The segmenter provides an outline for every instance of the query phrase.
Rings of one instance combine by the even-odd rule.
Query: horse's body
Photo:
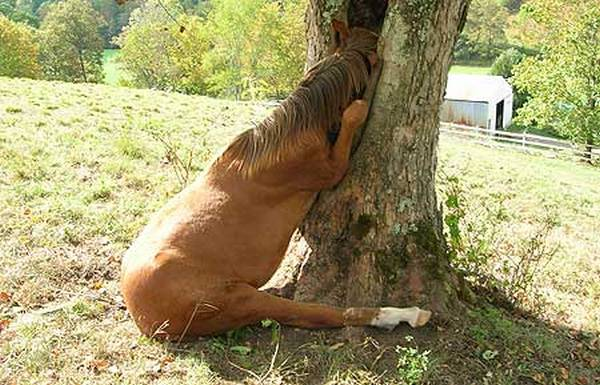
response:
[[[204,175],[176,196],[156,214],[127,252],[123,261],[121,286],[126,305],[138,326],[145,335],[174,339],[190,338],[217,333],[270,318],[285,324],[307,328],[369,325],[392,328],[402,320],[418,327],[428,321],[430,313],[416,308],[356,308],[342,309],[323,305],[295,302],[257,290],[268,281],[281,262],[292,234],[307,212],[319,190],[335,186],[343,177],[347,169],[353,135],[366,118],[368,111],[366,102],[356,99],[368,84],[370,67],[369,57],[375,53],[376,37],[366,32],[357,31],[349,38],[345,49],[310,70],[297,90],[259,126],[242,134],[213,162]],[[329,143],[327,132],[341,120],[341,127],[334,144]]]

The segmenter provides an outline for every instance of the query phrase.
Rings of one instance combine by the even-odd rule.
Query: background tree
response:
[[[39,26],[39,20],[35,15],[33,11],[33,6],[30,0],[0,0],[0,15],[4,15],[12,21],[25,23],[35,27]]]
[[[302,17],[306,3],[301,0],[286,0],[278,2],[263,0],[214,0],[209,8],[204,7],[198,12],[205,16],[184,14],[185,10],[177,1],[163,2],[164,7],[153,1],[148,1],[132,13],[130,23],[115,41],[121,48],[121,62],[130,75],[130,83],[135,86],[179,91],[189,93],[205,93],[215,96],[245,99],[280,97],[286,94],[295,86],[302,75],[305,55]],[[177,18],[176,23],[170,16]]]
[[[523,49],[509,48],[502,53],[494,62],[490,71],[491,75],[500,76],[504,77],[510,83],[514,86],[514,82],[513,79],[516,66],[518,66],[531,52]],[[530,96],[527,92],[517,87],[513,87],[514,98],[513,103],[513,111],[518,111],[526,102]]]
[[[120,60],[129,77],[130,84],[138,87],[162,89],[164,90],[177,89],[177,80],[180,76],[180,72],[175,63],[173,56],[177,48],[177,36],[180,27],[170,18],[169,14],[182,20],[182,10],[176,1],[167,1],[163,3],[167,11],[156,1],[150,0],[142,3],[141,7],[132,12],[129,23],[115,41],[121,49]],[[188,45],[186,54],[190,55],[192,66],[201,67],[201,62],[192,59],[204,55],[205,49],[199,49]],[[196,31],[195,27],[192,31]]]
[[[23,24],[11,21],[5,15],[0,15],[0,76],[37,78],[40,74],[40,68],[37,61],[38,50],[34,40],[33,30],[29,27]]]
[[[550,42],[553,37],[551,33],[552,25],[561,21],[570,20],[575,17],[581,5],[592,0],[576,0],[572,1],[556,0],[529,0],[522,5],[518,14],[512,19],[509,27],[506,31],[507,35],[510,41],[519,46],[539,51],[543,46]]]
[[[512,13],[515,13],[519,11],[522,4],[523,4],[523,0],[499,0],[499,4],[500,4]]]
[[[433,1],[390,2],[381,34],[383,68],[360,144],[353,155],[349,171],[342,183],[334,190],[321,193],[301,227],[295,241],[290,247],[288,262],[295,259],[302,262],[302,270],[298,277],[294,296],[299,300],[316,300],[336,305],[370,306],[419,304],[444,313],[456,302],[456,291],[443,236],[442,222],[435,191],[436,156],[439,126],[439,112],[445,89],[452,50],[466,17],[469,0]],[[312,63],[324,56],[330,40],[330,23],[333,16],[345,18],[347,9],[351,26],[362,21],[352,14],[366,5],[377,6],[383,2],[354,0],[338,4],[339,8],[324,0],[312,0],[308,12],[308,63]]]
[[[102,60],[103,42],[100,32],[102,25],[102,17],[93,9],[89,0],[66,0],[52,5],[42,23],[40,33],[40,61],[46,78],[75,82],[100,82],[103,78]]]
[[[282,97],[293,89],[302,76],[304,66],[305,48],[303,14],[307,2],[298,0],[284,0],[276,3],[266,0],[214,0],[208,16],[206,27],[210,37],[211,46],[204,63],[208,76],[207,80],[209,93],[216,96],[244,99],[272,97]]]
[[[455,54],[455,60],[462,62],[471,62],[476,61],[490,63],[508,46],[508,42],[505,32],[510,20],[510,13],[496,0],[473,0],[471,4],[467,21],[464,29],[456,45]]]
[[[104,19],[103,27],[101,30],[101,34],[104,41],[105,48],[114,48],[113,38],[119,35],[123,29],[128,23],[132,11],[140,6],[140,1],[134,1],[128,2],[120,6],[115,0],[92,0],[92,6]]]
[[[580,1],[570,5],[578,7],[575,11],[556,19],[550,17],[553,11],[552,7],[544,8],[544,2],[537,2],[535,10],[549,36],[545,41],[542,52],[538,57],[525,59],[522,64],[516,67],[515,85],[531,94],[531,98],[520,111],[518,120],[525,124],[535,124],[553,129],[576,142],[588,145],[600,144],[600,43],[600,5],[595,1]]]

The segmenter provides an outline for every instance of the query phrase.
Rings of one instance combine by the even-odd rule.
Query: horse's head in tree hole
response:
[[[388,0],[350,0],[347,14],[348,24],[350,28],[354,28],[359,27],[367,29],[374,32],[379,33],[384,20],[388,4]]]

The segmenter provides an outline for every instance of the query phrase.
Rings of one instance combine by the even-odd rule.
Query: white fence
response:
[[[480,143],[487,144],[491,144],[530,151],[537,151],[552,152],[553,155],[564,155],[586,161],[600,162],[600,147],[596,146],[591,146],[591,152],[586,145],[576,145],[568,141],[556,139],[548,137],[523,133],[518,133],[496,130],[492,130],[449,123],[440,122],[440,132],[473,139]]]

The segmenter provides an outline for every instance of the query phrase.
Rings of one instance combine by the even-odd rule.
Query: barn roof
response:
[[[450,74],[448,80],[445,99],[488,102],[497,102],[512,94],[512,87],[502,76],[478,75]]]

